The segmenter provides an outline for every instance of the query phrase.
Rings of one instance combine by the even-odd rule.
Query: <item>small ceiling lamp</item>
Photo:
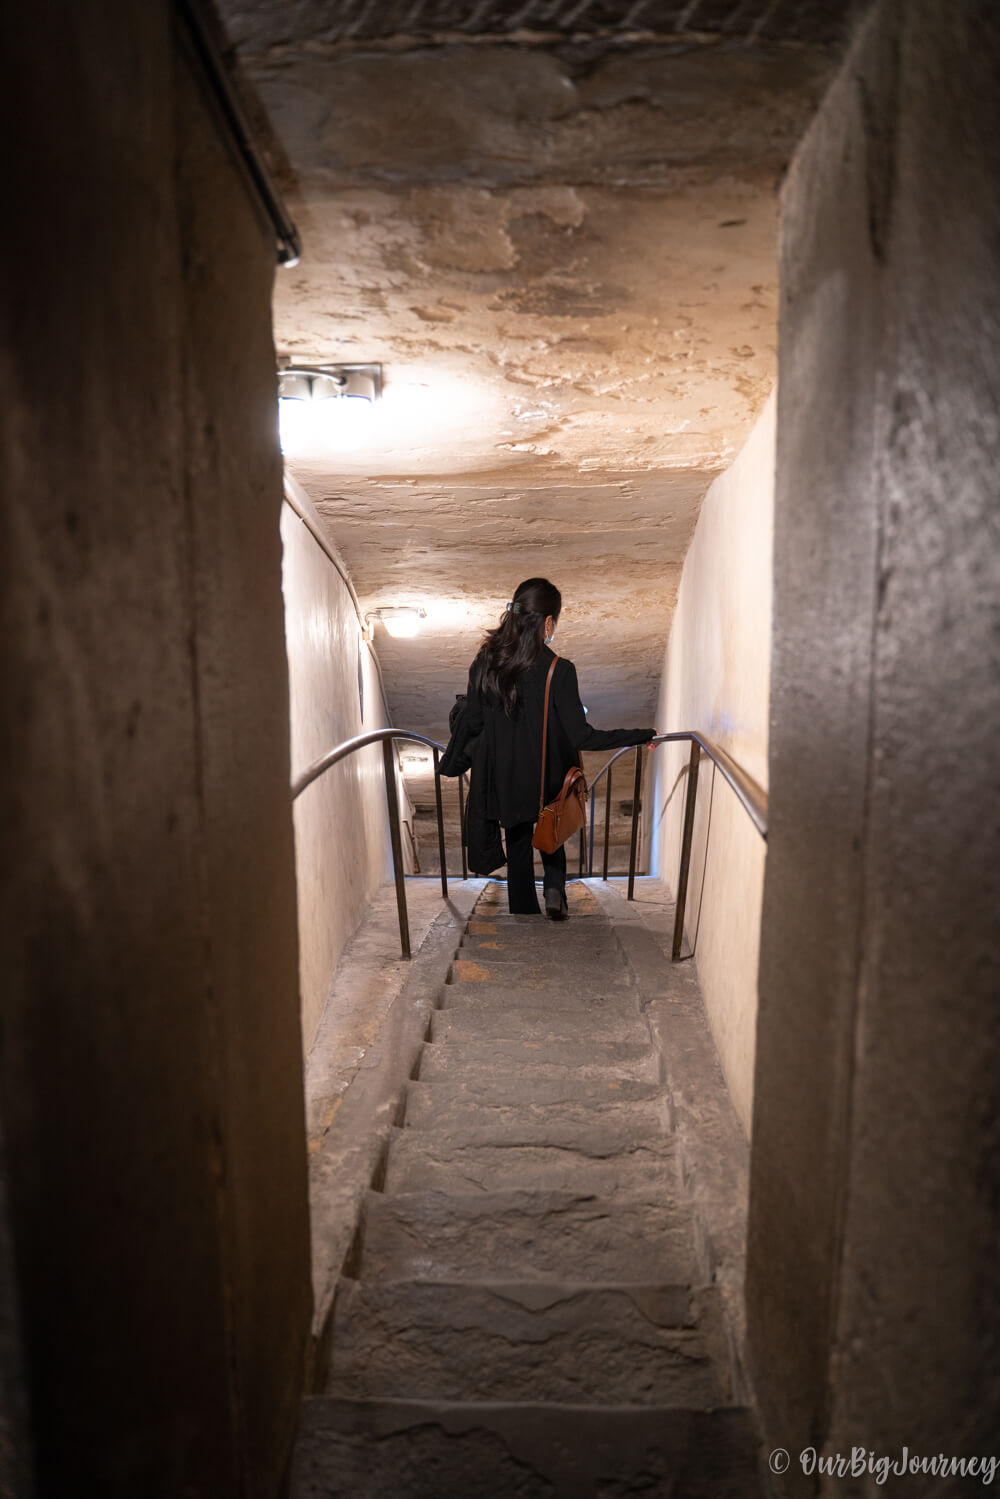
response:
[[[414,638],[418,633],[420,621],[427,617],[424,608],[407,606],[385,606],[365,615],[369,636],[373,633],[374,621],[381,622],[389,635],[395,638]]]
[[[404,775],[419,775],[425,773],[432,764],[432,757],[428,754],[402,753],[400,758]]]
[[[331,451],[347,451],[361,446],[371,434],[375,403],[381,393],[381,364],[357,365],[287,366],[279,369],[279,428],[282,451],[288,456],[318,456]]]

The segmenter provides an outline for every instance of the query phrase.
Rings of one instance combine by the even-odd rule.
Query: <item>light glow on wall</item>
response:
[[[415,606],[384,606],[366,615],[366,622],[371,630],[373,621],[380,622],[392,638],[414,638],[419,632],[421,621],[426,618],[426,612],[423,608]]]
[[[483,383],[437,367],[416,366],[394,371],[387,378],[379,400],[379,425],[381,441],[387,446],[397,450],[435,449],[473,440],[482,443],[484,433],[495,430],[499,426],[505,409],[497,393]]]
[[[428,753],[423,754],[404,750],[400,756],[403,776],[422,776],[433,770],[433,757]]]
[[[321,457],[327,453],[357,450],[371,440],[374,431],[376,402],[381,388],[381,367],[377,365],[359,366],[286,367],[278,372],[279,434],[283,453],[290,457]]]
[[[362,397],[335,396],[315,399],[285,398],[279,400],[279,430],[282,452],[288,457],[317,457],[329,452],[355,451],[371,440],[375,423],[373,402]]]
[[[463,450],[482,462],[484,455],[483,434],[500,429],[508,419],[502,396],[482,382],[453,371],[424,365],[395,368],[384,381],[382,365],[342,365],[288,366],[279,370],[279,429],[281,448],[286,458],[315,462],[336,454],[351,454],[350,463],[391,462],[431,462],[431,456]]]

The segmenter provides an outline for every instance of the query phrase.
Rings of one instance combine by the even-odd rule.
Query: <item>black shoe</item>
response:
[[[550,920],[567,920],[569,914],[565,891],[557,887],[549,887],[544,890],[544,899],[546,915]]]

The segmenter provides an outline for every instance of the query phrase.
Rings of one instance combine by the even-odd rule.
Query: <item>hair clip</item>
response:
[[[521,612],[522,607],[519,601],[511,601],[506,606],[507,611],[511,613],[516,614]]]

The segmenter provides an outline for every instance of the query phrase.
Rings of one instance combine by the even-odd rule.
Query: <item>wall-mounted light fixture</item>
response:
[[[389,635],[395,638],[411,638],[417,635],[420,621],[426,617],[426,612],[422,607],[400,606],[385,606],[368,613],[365,618],[369,639],[374,631],[374,622],[381,622]]]
[[[371,434],[375,404],[381,395],[382,373],[380,364],[350,365],[292,365],[287,359],[279,362],[278,382],[279,428],[282,450],[288,456],[319,456],[328,451],[347,451],[361,446]]]
[[[416,754],[402,753],[400,759],[403,775],[421,775],[427,772],[433,765],[433,760],[431,754]]]

